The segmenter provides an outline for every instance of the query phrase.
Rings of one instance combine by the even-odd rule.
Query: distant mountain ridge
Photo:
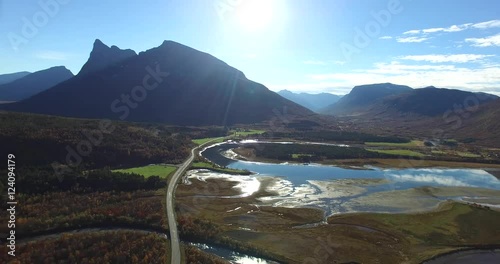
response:
[[[17,101],[25,99],[44,91],[52,87],[73,77],[73,73],[63,66],[59,66],[32,73],[27,75],[12,82],[0,85],[0,100],[5,101]]]
[[[415,89],[407,93],[387,97],[378,103],[371,106],[371,111],[376,113],[376,109],[381,107],[402,113],[411,113],[423,116],[429,116],[429,117],[442,115],[451,110],[452,111],[458,108],[474,107],[494,100],[498,98],[497,96],[483,93],[476,93],[454,89],[438,88],[432,86],[424,88]]]
[[[355,86],[350,93],[343,97],[337,102],[329,106],[322,110],[322,113],[332,115],[351,115],[356,114],[357,111],[361,111],[371,104],[387,96],[401,94],[413,90],[409,86],[401,85],[397,85],[389,83],[383,83],[379,84],[374,84]]]
[[[0,75],[0,85],[12,82],[16,80],[31,74],[31,72],[23,71],[24,72],[19,72],[7,74],[4,74]]]
[[[248,80],[243,73],[213,56],[172,41],[165,41],[162,45],[120,61],[115,60],[108,66],[91,74],[85,74],[86,71],[63,83],[21,102],[0,106],[1,109],[15,111],[74,117],[118,119],[141,122],[156,122],[180,125],[228,125],[238,123],[258,123],[274,118],[279,114],[289,117],[314,115],[311,111],[288,100],[269,90],[261,84]],[[105,52],[113,53],[108,49],[101,49]],[[105,53],[102,57],[114,57]],[[89,61],[93,60],[94,54],[91,54]]]
[[[454,109],[455,105],[476,104],[483,104],[498,98],[497,96],[484,93],[477,93],[453,89],[437,88],[432,86],[424,88],[414,89],[408,86],[391,84],[391,83],[363,85],[354,87],[351,92],[336,103],[323,110],[323,113],[331,115],[342,116],[371,117],[376,116],[396,117],[402,115],[411,115],[426,116],[430,117],[443,114],[450,109]]]
[[[114,45],[110,47],[106,45],[100,40],[96,39],[93,45],[93,48],[90,54],[88,61],[84,64],[82,68],[78,74],[81,75],[99,71],[114,64],[137,55],[136,52],[130,49],[123,50]]]
[[[326,93],[313,94],[305,93],[294,93],[290,91],[286,90],[282,90],[277,93],[285,98],[305,107],[315,112],[319,112],[322,109],[338,101],[342,96]]]

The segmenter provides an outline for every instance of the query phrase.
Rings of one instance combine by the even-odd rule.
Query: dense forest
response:
[[[141,175],[131,173],[113,172],[107,168],[87,171],[76,170],[67,172],[60,174],[55,174],[53,170],[50,166],[42,166],[40,167],[19,167],[16,172],[16,186],[25,194],[42,194],[48,192],[63,192],[70,191],[76,193],[84,193],[108,191],[125,191],[148,190],[153,190],[167,186],[167,181],[157,176],[152,176],[147,178]]]
[[[60,164],[72,167],[83,166],[89,169],[106,167],[130,167],[158,163],[180,163],[187,157],[192,146],[191,138],[205,137],[225,135],[226,131],[219,127],[198,128],[180,127],[175,127],[157,124],[127,123],[101,120],[77,119],[18,113],[0,112],[0,136],[1,154],[5,155],[10,153],[15,154],[20,165],[38,166],[52,164]]]
[[[244,147],[254,149],[257,157],[280,160],[300,160],[304,162],[313,161],[319,161],[325,159],[347,159],[370,158],[381,158],[392,157],[389,155],[368,151],[362,148],[319,145],[293,144],[263,144],[255,145],[249,144]]]
[[[1,247],[0,252],[0,263],[79,263],[83,264],[104,263],[168,263],[170,260],[170,243],[163,237],[158,234],[150,233],[127,231],[102,231],[96,232],[69,234],[64,234],[55,238],[36,241],[20,245],[18,249],[19,253],[14,261],[8,262],[9,258],[6,247]]]
[[[86,228],[125,228],[169,232],[165,208],[164,188],[168,180],[155,175],[147,177],[132,173],[115,172],[110,169],[132,167],[158,163],[180,163],[187,157],[194,144],[191,140],[197,138],[225,136],[229,131],[223,127],[181,127],[142,123],[110,122],[102,120],[76,119],[29,114],[0,112],[0,142],[2,155],[14,154],[16,167],[9,172],[15,176],[16,200],[21,205],[16,208],[16,238],[21,239],[36,236]],[[76,236],[68,235],[21,245],[18,250],[23,253],[17,260],[23,263],[57,263],[64,260],[71,262],[89,263],[168,263],[170,249],[166,246],[166,240],[160,240],[157,235],[145,235],[140,233],[114,232],[106,234],[95,232]],[[199,259],[212,263],[225,263],[219,259],[189,247],[188,263],[199,263]],[[197,220],[190,232],[195,233],[207,228],[206,223],[200,225]],[[6,179],[0,182],[0,190],[6,193]],[[8,233],[7,226],[2,226],[0,233]],[[1,215],[0,221],[7,222],[7,215]],[[3,175],[10,174],[5,168],[0,170]],[[1,197],[4,211],[6,195]]]
[[[18,203],[23,205],[16,208],[16,234],[20,237],[31,237],[35,235],[52,233],[83,228],[116,227],[164,231],[168,229],[167,217],[164,208],[164,195],[155,191],[146,191],[140,190],[131,192],[98,192],[79,194],[68,192],[55,192],[34,195],[18,194],[17,199]],[[7,233],[7,225],[0,227],[0,233]],[[7,214],[0,216],[0,221],[7,222]]]

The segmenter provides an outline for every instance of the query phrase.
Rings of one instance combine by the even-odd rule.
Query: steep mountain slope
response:
[[[406,93],[413,90],[409,86],[397,85],[389,83],[383,83],[381,84],[374,84],[358,86],[354,87],[349,94],[341,98],[338,102],[331,105],[320,111],[323,113],[331,115],[356,115],[360,112],[364,112],[367,108],[376,102],[376,101],[388,96]]]
[[[165,41],[162,45],[124,60],[102,70],[79,75],[42,93],[21,102],[0,106],[6,110],[76,117],[117,119],[142,122],[158,122],[183,125],[225,125],[237,123],[251,123],[262,122],[278,115],[295,116],[312,116],[312,112],[272,92],[262,85],[249,80],[239,71],[210,55],[171,41]]]
[[[457,135],[462,138],[468,138],[473,139],[486,146],[495,147],[500,147],[500,123],[497,121],[500,120],[500,99],[497,99],[484,104],[477,108],[475,108],[466,116],[461,119],[461,123],[452,124],[458,126],[457,131]]]
[[[5,74],[0,75],[0,85],[12,82],[16,80],[31,74],[32,73],[28,72],[24,71],[25,72],[19,72],[15,73]]]
[[[340,96],[328,93],[313,94],[305,93],[294,93],[290,91],[286,90],[278,91],[278,94],[287,99],[305,107],[313,111],[318,112],[322,109],[338,101],[342,97]]]
[[[500,136],[497,121],[500,117],[500,99],[494,95],[482,93],[476,93],[450,89],[440,89],[432,87],[416,89],[408,93],[387,97],[377,101],[361,113],[355,116],[346,116],[340,117],[340,121],[349,121],[355,124],[357,130],[369,133],[377,132],[383,134],[395,134],[410,137],[434,139],[455,139],[461,141],[466,141],[485,146],[500,147]]]
[[[17,101],[22,100],[46,90],[52,87],[73,77],[73,74],[63,66],[59,66],[36,72],[6,84],[0,85],[0,100],[7,101]]]
[[[431,87],[415,89],[408,93],[385,97],[371,105],[367,114],[369,115],[384,114],[389,116],[396,114],[412,114],[431,117],[434,116],[441,116],[445,115],[447,111],[466,111],[466,108],[476,107],[483,104],[499,98],[493,95],[482,93],[476,93],[452,89],[448,89]]]
[[[92,51],[88,60],[84,65],[78,74],[80,75],[98,71],[103,69],[109,66],[129,58],[137,55],[135,51],[129,49],[125,50],[121,50],[116,46],[112,46],[110,47],[106,45],[100,40],[96,39],[94,43]]]

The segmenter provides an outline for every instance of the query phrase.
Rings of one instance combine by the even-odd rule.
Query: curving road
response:
[[[185,162],[181,164],[177,170],[171,178],[167,189],[166,202],[168,221],[170,233],[171,245],[171,264],[181,264],[181,255],[179,241],[176,219],[175,214],[174,199],[173,199],[178,180],[184,174],[187,169],[191,164],[194,158],[194,154],[197,149],[210,143],[213,141],[220,139],[221,138],[217,138],[210,141],[191,150],[190,156],[188,158]]]

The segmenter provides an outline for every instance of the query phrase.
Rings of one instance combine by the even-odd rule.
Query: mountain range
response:
[[[457,107],[466,108],[474,107],[498,99],[498,97],[494,95],[483,93],[477,93],[452,89],[430,87],[415,89],[408,86],[385,83],[381,84],[377,84],[358,86],[354,87],[350,93],[337,102],[326,108],[323,113],[338,116],[365,117],[370,118],[375,116],[380,117],[384,116],[390,118],[401,116],[412,116],[410,115],[431,117],[444,115],[448,111],[454,111]]]
[[[129,50],[121,50],[116,47],[108,47],[97,39],[87,62],[78,75],[68,80],[25,100],[0,106],[3,110],[87,118],[104,118],[143,122],[157,122],[180,125],[226,125],[238,123],[258,123],[286,114],[288,118],[309,116],[313,114],[310,110],[288,100],[269,90],[265,86],[247,79],[243,73],[210,55],[172,41],[166,41],[160,46],[138,54]]]
[[[336,102],[333,103],[321,110],[321,113],[332,115],[356,115],[359,111],[363,111],[368,106],[387,96],[401,94],[413,90],[410,87],[402,85],[396,85],[388,83],[364,85],[354,87],[349,94],[345,96]]]
[[[19,72],[7,74],[4,74],[0,75],[0,85],[12,82],[18,79],[26,76],[30,74],[31,74],[31,72],[23,71],[24,72]]]
[[[172,41],[165,41],[160,46],[138,54],[131,50],[123,50],[115,46],[110,47],[96,39],[88,60],[76,77],[62,66],[30,74],[25,72],[12,75],[0,75],[0,81],[11,79],[9,83],[0,85],[0,98],[21,100],[17,102],[0,105],[1,110],[86,118],[104,118],[140,122],[154,122],[178,125],[227,125],[260,123],[274,119],[299,120],[295,125],[307,130],[310,126],[339,127],[373,133],[403,134],[419,137],[432,135],[432,129],[441,129],[448,133],[447,137],[478,138],[487,144],[498,145],[495,140],[500,136],[493,120],[500,118],[500,104],[497,96],[451,89],[431,87],[415,89],[408,86],[385,83],[356,86],[342,98],[329,94],[312,95],[303,93],[297,94],[284,90],[276,94],[263,85],[247,79],[241,71],[210,55]],[[46,80],[49,72],[60,77],[51,86]],[[13,92],[30,91],[17,97],[6,97]],[[313,111],[321,112],[326,115],[317,115]]]
[[[446,139],[455,139],[465,141],[474,140],[477,144],[500,147],[500,133],[498,125],[493,120],[500,120],[500,100],[498,96],[484,93],[477,93],[452,89],[430,87],[415,89],[405,86],[384,83],[380,84],[357,86],[351,92],[329,108],[329,114],[336,116],[339,122],[348,122],[352,125],[351,129],[369,133],[375,131],[380,134],[403,135],[420,138],[426,138],[435,140]]]
[[[59,66],[40,71],[34,73],[26,74],[23,73],[16,75],[16,77],[23,76],[5,84],[0,84],[0,101],[17,101],[25,99],[48,89],[75,76],[67,69],[63,66]]]
[[[277,93],[287,99],[305,107],[315,112],[319,112],[326,107],[335,103],[339,100],[342,96],[326,93],[313,94],[305,93],[296,93],[286,90],[282,90]]]

